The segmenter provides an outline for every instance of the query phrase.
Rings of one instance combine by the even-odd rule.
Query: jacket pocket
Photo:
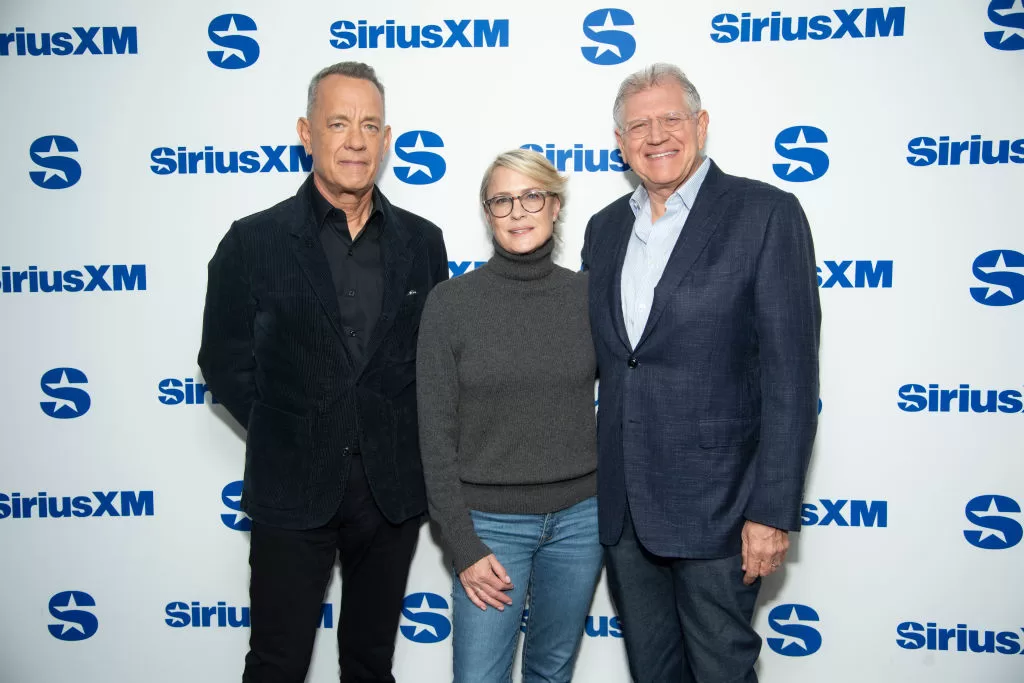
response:
[[[302,506],[310,469],[311,447],[310,422],[308,418],[274,408],[261,402],[255,402],[251,413],[247,436],[247,465],[246,478],[254,503],[263,507],[278,509],[293,509]]]
[[[383,376],[382,381],[382,391],[384,396],[390,398],[394,398],[400,395],[415,383],[416,379],[416,366],[415,357],[412,360],[391,364],[382,371]]]
[[[757,442],[759,434],[759,419],[755,417],[704,419],[699,420],[699,444],[701,448],[707,449],[740,446]]]

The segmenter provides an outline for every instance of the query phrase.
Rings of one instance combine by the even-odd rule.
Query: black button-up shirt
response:
[[[367,344],[381,311],[383,292],[383,270],[380,244],[381,232],[385,227],[376,186],[373,190],[371,211],[366,223],[354,240],[350,234],[345,213],[331,205],[314,184],[310,183],[311,198],[318,227],[318,235],[329,265],[337,298],[345,344],[357,368],[363,364]]]

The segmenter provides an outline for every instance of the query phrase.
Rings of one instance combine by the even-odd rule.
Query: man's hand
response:
[[[789,546],[788,532],[783,530],[747,520],[742,528],[742,568],[744,572],[743,584],[750,585],[760,577],[767,576],[777,570],[784,560]]]
[[[510,578],[494,554],[490,554],[468,567],[459,574],[459,579],[469,599],[482,610],[486,610],[487,604],[503,612],[504,605],[511,605],[513,600],[504,592],[514,588]]]

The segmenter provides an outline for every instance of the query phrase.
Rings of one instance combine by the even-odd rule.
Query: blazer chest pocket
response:
[[[699,420],[699,444],[701,448],[708,449],[734,447],[755,443],[759,437],[759,419],[755,417],[704,419]]]
[[[426,297],[426,292],[416,287],[408,287],[403,293],[400,300],[397,314],[399,318],[406,316],[413,316],[418,318],[422,310]]]
[[[418,288],[407,287],[402,295],[395,313],[390,335],[395,338],[394,342],[396,347],[401,347],[403,351],[390,354],[393,360],[415,360],[415,336],[418,330],[423,307],[427,294]]]

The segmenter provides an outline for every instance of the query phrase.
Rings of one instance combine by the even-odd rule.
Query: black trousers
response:
[[[390,524],[375,506],[360,457],[352,457],[347,488],[339,510],[326,526],[308,530],[288,530],[253,522],[250,545],[250,649],[245,659],[243,683],[302,683],[305,679],[320,618],[322,603],[337,554],[341,563],[342,595],[337,627],[341,683],[394,683],[391,666],[406,583],[422,520],[415,518],[398,525]]]

